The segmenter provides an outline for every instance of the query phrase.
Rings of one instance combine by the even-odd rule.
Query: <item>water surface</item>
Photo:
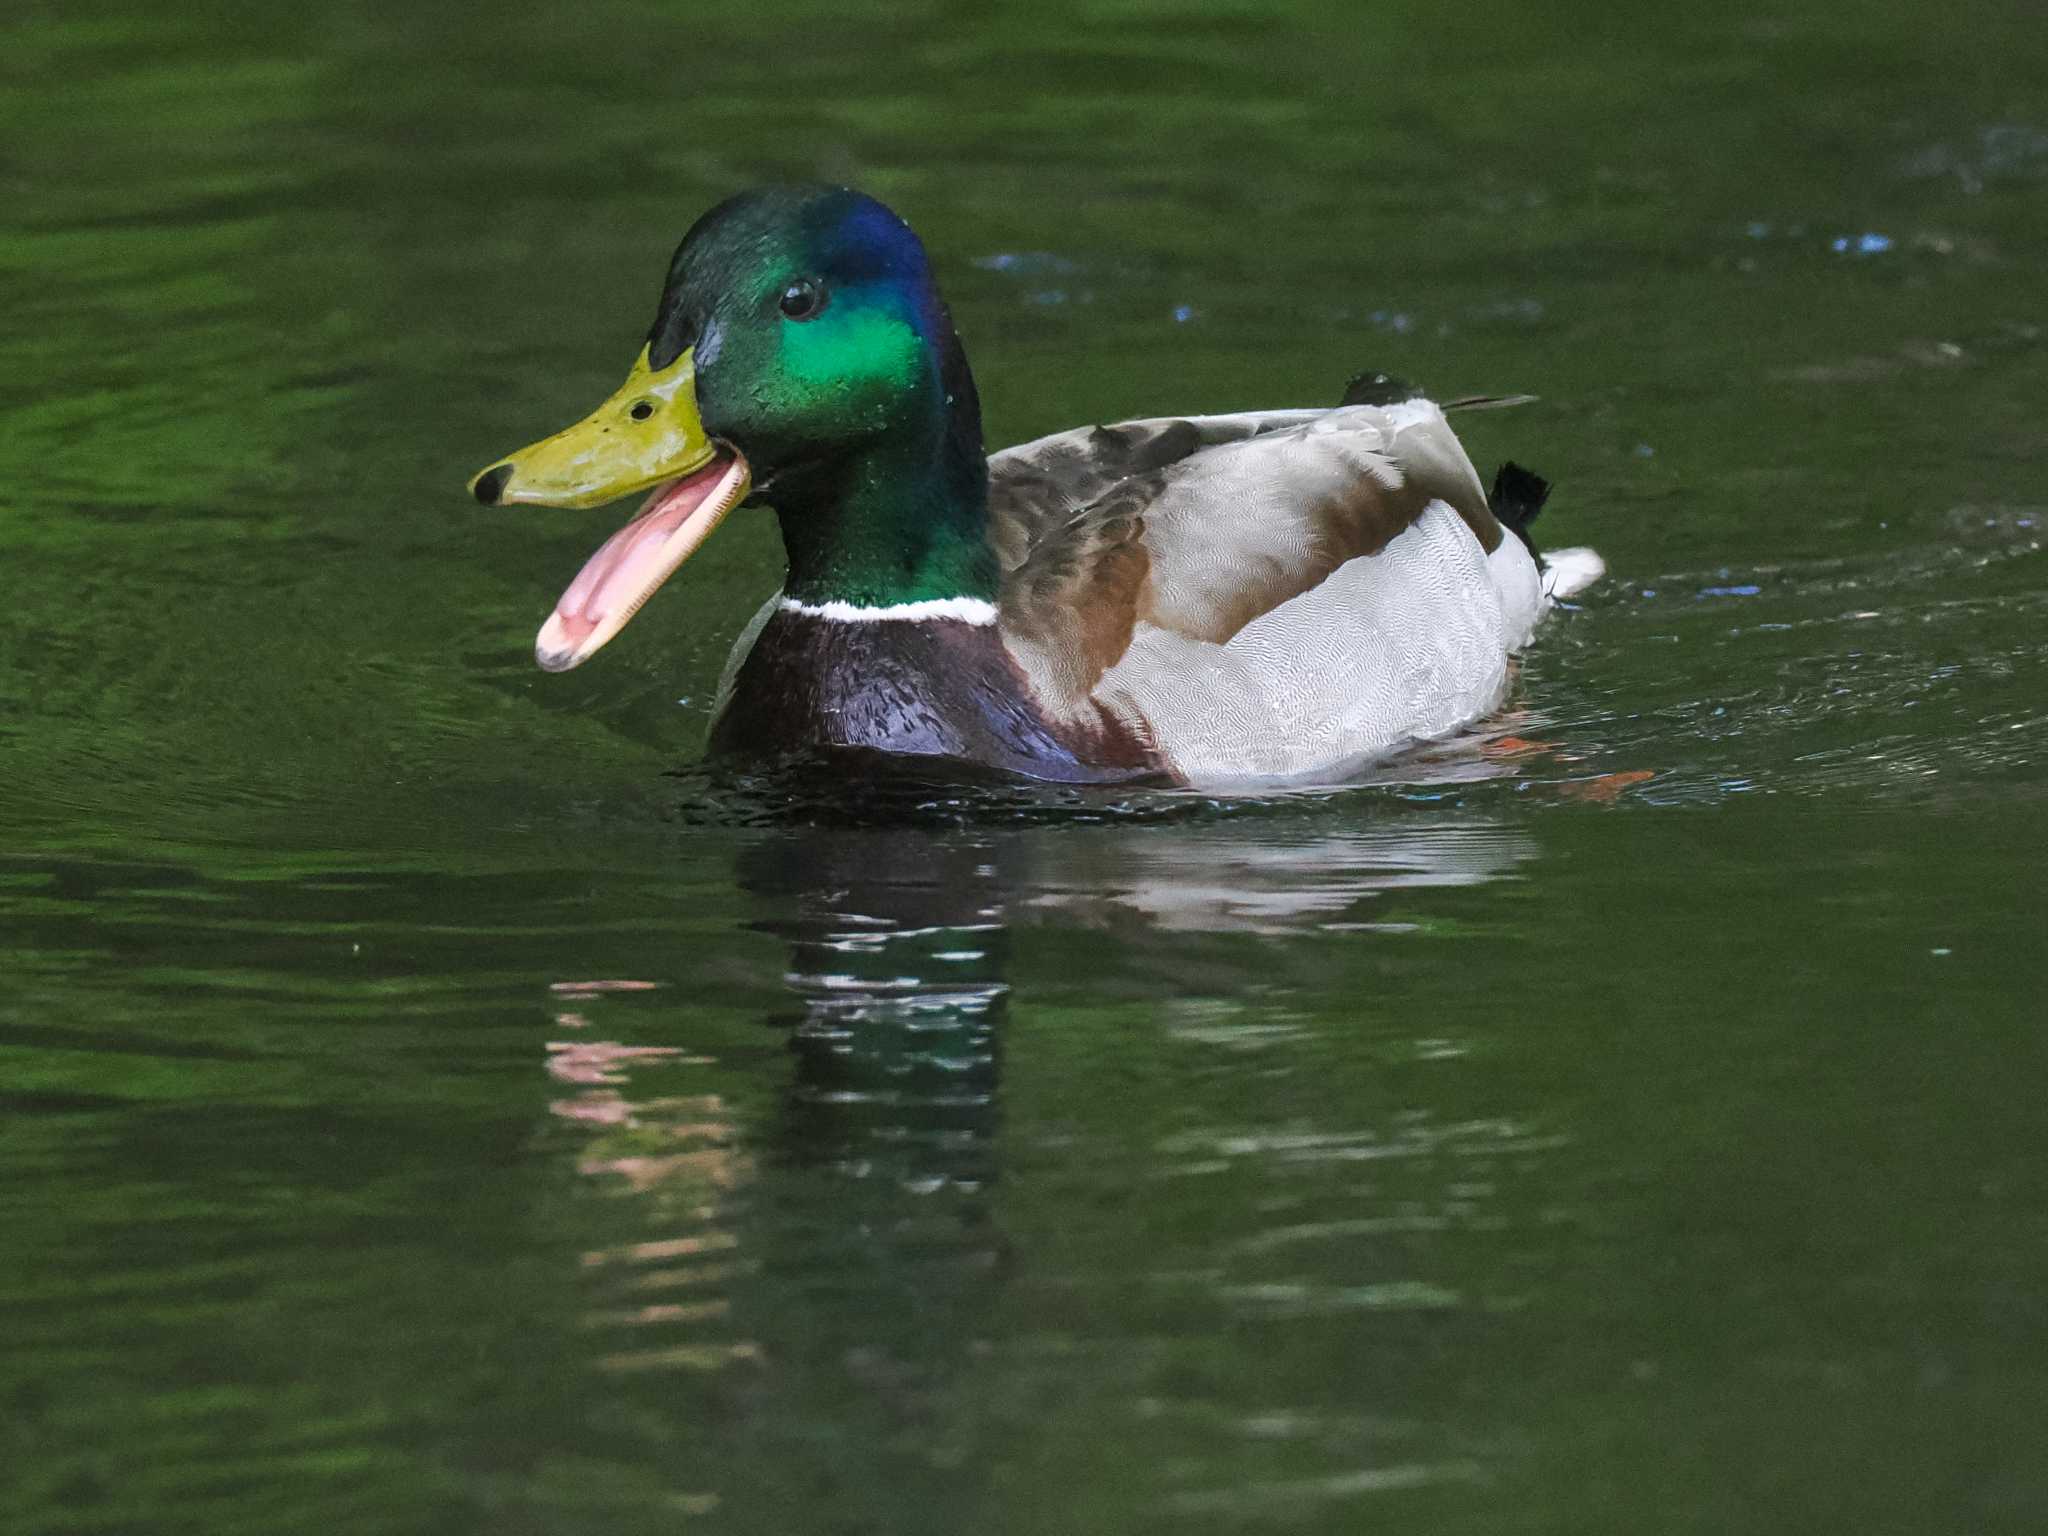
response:
[[[2039,1530],[2048,1518],[2048,1193],[2039,850],[2046,842],[2048,34],[2023,4],[1662,10],[1126,4],[721,12],[611,0],[524,19],[423,0],[404,7],[26,6],[0,50],[0,742],[0,1529],[28,1531],[825,1532]],[[1559,485],[1540,535],[1601,548],[1613,573],[1529,653],[1511,714],[1366,786],[1251,803],[1166,795],[932,796],[893,820],[788,806],[695,767],[723,652],[777,574],[768,520],[738,518],[595,665],[555,678],[532,668],[531,634],[609,518],[476,509],[463,477],[602,398],[631,361],[674,239],[705,204],[753,180],[853,180],[901,207],[932,246],[999,443],[1091,419],[1329,400],[1361,368],[1539,403],[1469,419],[1475,457],[1531,462]]]

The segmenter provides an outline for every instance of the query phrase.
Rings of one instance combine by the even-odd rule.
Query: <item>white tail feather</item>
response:
[[[1606,569],[1604,561],[1593,548],[1581,546],[1547,551],[1542,558],[1542,583],[1544,595],[1554,601],[1567,600],[1585,591],[1604,576]]]

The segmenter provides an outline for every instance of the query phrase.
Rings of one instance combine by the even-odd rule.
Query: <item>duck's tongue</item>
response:
[[[654,490],[633,520],[607,540],[573,580],[542,627],[536,641],[536,659],[543,669],[557,673],[581,664],[612,638],[745,496],[750,478],[745,459],[735,454],[721,455],[702,469]]]

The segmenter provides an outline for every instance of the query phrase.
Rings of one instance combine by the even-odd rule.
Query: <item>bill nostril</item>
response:
[[[473,490],[476,500],[483,505],[495,505],[499,500],[506,485],[515,471],[510,463],[495,466],[480,475],[474,483]]]

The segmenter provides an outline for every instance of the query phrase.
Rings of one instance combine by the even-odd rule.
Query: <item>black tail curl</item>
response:
[[[1528,529],[1540,513],[1551,492],[1550,483],[1530,470],[1510,461],[1502,464],[1496,474],[1488,499],[1489,507],[1498,521],[1520,538],[1533,556],[1539,552]]]

